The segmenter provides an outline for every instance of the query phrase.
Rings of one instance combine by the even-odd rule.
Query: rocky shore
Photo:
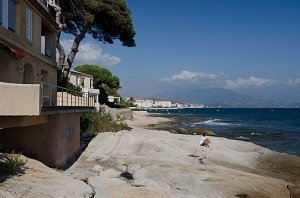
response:
[[[208,137],[211,141],[211,148],[199,147],[199,135],[193,135],[173,134],[169,132],[145,129],[150,124],[168,121],[168,118],[151,117],[145,112],[134,112],[133,119],[126,122],[132,127],[132,131],[122,131],[115,133],[110,132],[98,134],[89,144],[87,148],[80,157],[68,170],[60,172],[47,167],[37,161],[28,158],[24,172],[1,181],[0,192],[0,197],[126,197],[209,197],[214,198],[239,197],[243,198],[260,197],[264,198],[269,197],[300,197],[299,187],[300,181],[300,157],[278,153],[251,143],[216,137]]]

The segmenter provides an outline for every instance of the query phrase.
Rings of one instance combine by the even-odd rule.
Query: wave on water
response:
[[[231,123],[229,123],[221,122],[221,119],[210,119],[212,120],[202,121],[204,122],[193,123],[192,126],[201,125],[221,126],[231,125],[235,125]]]
[[[236,139],[241,140],[250,140],[250,138],[242,136],[238,136],[237,138],[236,136]]]
[[[252,136],[262,136],[264,134],[260,133],[251,133]]]

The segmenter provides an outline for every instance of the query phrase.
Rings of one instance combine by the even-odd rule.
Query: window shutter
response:
[[[32,41],[32,11],[28,8],[26,8],[26,39],[30,41]]]
[[[16,17],[16,4],[15,0],[8,0],[8,28],[13,31],[15,31]]]

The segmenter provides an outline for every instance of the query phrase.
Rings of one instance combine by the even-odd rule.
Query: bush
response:
[[[69,82],[69,78],[68,77],[66,78],[58,78],[57,86],[58,84],[59,88],[58,86],[57,91],[61,92],[63,90],[60,88],[59,87],[61,87],[68,89],[63,91],[67,91],[70,94],[78,96],[82,96],[82,90],[80,86],[76,86]]]
[[[13,174],[21,170],[22,170],[23,166],[26,164],[27,160],[20,159],[21,154],[19,153],[15,153],[13,150],[11,154],[8,154],[4,153],[0,154],[0,173],[9,174]]]
[[[89,131],[95,134],[103,132],[115,132],[123,130],[128,130],[130,129],[126,123],[122,122],[114,121],[110,114],[106,114],[102,112],[98,111],[100,112],[92,112],[84,113],[83,118],[81,125],[81,129],[84,131]]]

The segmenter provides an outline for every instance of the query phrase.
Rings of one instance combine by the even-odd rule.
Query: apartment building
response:
[[[69,76],[69,80],[73,85],[78,86],[82,89],[83,95],[84,97],[89,96],[93,98],[95,105],[95,106],[98,111],[100,106],[99,102],[99,98],[100,90],[98,89],[94,89],[93,84],[93,76],[91,75],[80,72],[74,70],[70,70]]]
[[[58,167],[64,166],[76,156],[80,148],[80,118],[83,112],[94,110],[94,102],[90,102],[90,97],[87,102],[83,102],[87,100],[79,94],[74,96],[63,89],[57,94],[57,72],[58,68],[56,62],[56,32],[58,27],[47,6],[47,0],[0,0],[0,114],[0,144],[5,147],[16,149],[21,149],[31,154],[46,165]],[[71,105],[57,104],[58,95],[67,101],[71,100]],[[56,2],[51,0],[51,4]]]

